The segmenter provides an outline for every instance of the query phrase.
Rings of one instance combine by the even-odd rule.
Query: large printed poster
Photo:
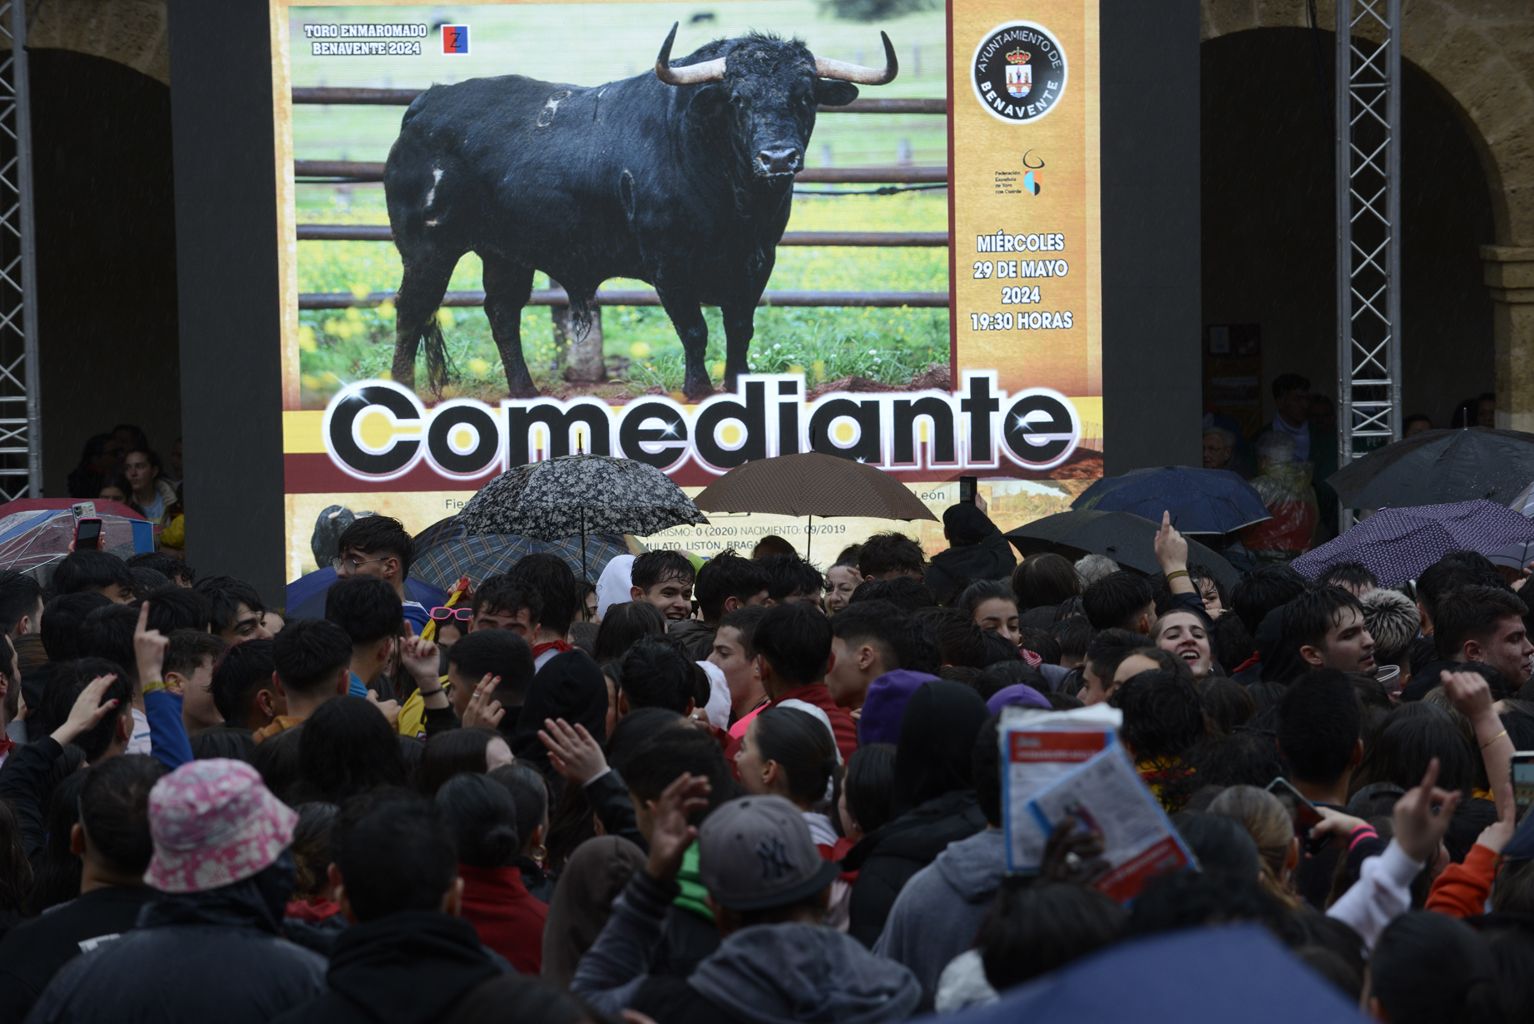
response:
[[[394,514],[416,533],[455,513],[480,486],[511,466],[582,450],[645,460],[692,493],[742,461],[807,450],[833,452],[890,470],[937,512],[957,500],[960,476],[976,476],[991,516],[1003,530],[1065,507],[1102,470],[1097,4],[1080,0],[1043,0],[1027,5],[971,0],[873,22],[844,17],[865,5],[828,0],[312,4],[271,0],[283,328],[284,455],[289,579],[316,568],[310,541],[317,519],[335,507]],[[709,555],[777,532],[805,550],[806,523],[777,516],[719,516],[645,540]],[[944,546],[940,524],[831,519],[813,524],[815,562],[879,529],[903,528],[933,553]]]

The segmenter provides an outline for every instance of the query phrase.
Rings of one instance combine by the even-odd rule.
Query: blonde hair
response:
[[[1247,784],[1225,788],[1209,805],[1208,812],[1228,817],[1239,823],[1253,839],[1259,853],[1260,871],[1259,882],[1269,893],[1291,909],[1299,905],[1299,899],[1282,877],[1295,835],[1293,820],[1281,801],[1268,791]]]

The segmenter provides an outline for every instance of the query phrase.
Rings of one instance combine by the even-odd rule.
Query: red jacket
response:
[[[517,867],[485,868],[459,864],[459,874],[464,883],[462,917],[473,926],[483,944],[499,953],[521,974],[536,976],[541,973],[543,933],[548,907],[529,893]]]
[[[792,690],[772,701],[769,707],[775,707],[788,700],[799,700],[823,710],[828,717],[843,763],[848,762],[858,747],[856,724],[847,710],[836,705],[824,683],[815,683]]]

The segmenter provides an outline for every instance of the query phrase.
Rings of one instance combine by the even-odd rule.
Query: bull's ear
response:
[[[712,120],[721,114],[729,104],[729,92],[720,85],[708,85],[694,89],[692,96],[688,101],[687,114],[689,118],[700,120]]]
[[[844,106],[856,99],[859,94],[858,87],[845,81],[825,79],[817,79],[815,89],[817,103],[822,106]]]

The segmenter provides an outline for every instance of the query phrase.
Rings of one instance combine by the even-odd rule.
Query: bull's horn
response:
[[[670,55],[679,23],[674,23],[656,59],[655,72],[658,79],[667,84],[680,86],[721,81],[724,77],[726,62],[724,58],[717,58],[692,65],[673,68],[670,64]]]
[[[886,64],[883,70],[822,57],[816,58],[816,74],[823,78],[841,80],[864,85],[882,85],[891,82],[898,74],[898,62],[894,48],[887,34],[881,31],[881,37],[884,47]]]

